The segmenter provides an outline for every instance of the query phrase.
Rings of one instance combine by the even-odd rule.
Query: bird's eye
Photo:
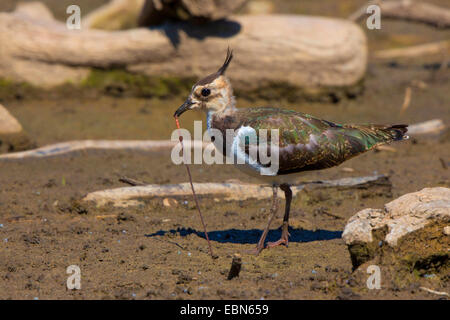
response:
[[[202,96],[206,97],[206,96],[210,95],[211,92],[210,89],[206,88],[203,88],[201,91]]]

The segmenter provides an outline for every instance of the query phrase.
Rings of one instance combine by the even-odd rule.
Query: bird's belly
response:
[[[235,167],[242,172],[248,175],[256,178],[261,181],[261,183],[281,185],[279,184],[288,184],[293,185],[298,184],[301,177],[302,172],[294,173],[283,175],[263,175],[260,171],[255,169],[254,166],[247,164],[234,164]]]
[[[224,155],[225,163],[232,163],[240,171],[259,180],[263,183],[280,185],[284,183],[289,184],[294,184],[298,182],[300,173],[295,173],[283,175],[277,175],[278,168],[270,168],[269,169],[256,161],[251,161],[250,159],[243,149],[239,145],[239,129],[237,133],[232,139],[227,140],[215,139],[213,143],[217,151],[223,154],[223,149],[228,150],[229,154]]]

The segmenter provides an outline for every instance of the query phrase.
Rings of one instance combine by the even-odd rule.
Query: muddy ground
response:
[[[281,247],[263,251],[257,258],[242,252],[255,246],[266,223],[270,202],[253,200],[226,202],[206,198],[200,199],[214,251],[220,258],[213,260],[209,257],[198,214],[190,197],[178,199],[177,205],[166,207],[161,199],[148,200],[145,206],[125,208],[97,207],[78,202],[87,192],[125,186],[118,178],[125,176],[149,183],[178,183],[187,181],[186,168],[172,164],[169,152],[148,153],[124,151],[116,152],[96,151],[82,152],[51,158],[14,161],[0,161],[0,299],[219,299],[436,299],[441,297],[419,290],[420,285],[440,291],[449,291],[449,283],[436,281],[433,277],[418,277],[405,288],[382,282],[382,290],[370,290],[353,278],[350,257],[341,235],[348,218],[365,207],[379,208],[400,195],[427,187],[442,186],[450,187],[450,172],[446,167],[450,159],[450,139],[444,136],[418,137],[393,146],[397,152],[370,152],[334,168],[319,172],[306,173],[301,181],[370,175],[376,172],[389,175],[393,190],[381,194],[358,190],[306,190],[294,199],[291,215],[291,238],[289,248]],[[175,97],[165,100],[111,97],[100,93],[67,98],[57,94],[44,98],[22,96],[2,98],[2,102],[20,122],[39,146],[57,142],[79,139],[169,139],[174,126],[172,114],[184,97]],[[450,76],[447,68],[439,70],[440,56],[421,61],[401,61],[397,63],[370,63],[362,95],[354,99],[331,103],[237,100],[240,107],[269,104],[309,113],[337,122],[413,123],[439,118],[450,124]],[[402,46],[410,42],[448,38],[449,33],[424,26],[397,22],[386,23],[385,29],[378,35],[369,35],[372,47]],[[228,166],[191,166],[194,182],[221,182],[233,179],[249,182],[256,182]],[[66,290],[66,267],[77,264],[81,269],[81,290]],[[413,89],[412,103],[405,113],[400,113],[405,89],[414,79],[427,83],[426,89]],[[226,280],[233,253],[242,253],[243,267],[239,278]],[[192,120],[204,118],[198,112],[181,117],[182,125],[192,130]],[[270,242],[280,236],[281,211],[269,235]]]

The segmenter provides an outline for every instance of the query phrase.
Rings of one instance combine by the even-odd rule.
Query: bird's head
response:
[[[187,99],[176,111],[174,115],[176,117],[180,116],[183,113],[188,110],[198,109],[207,112],[220,112],[228,108],[234,108],[235,100],[234,101],[233,91],[229,79],[224,75],[233,57],[232,50],[228,49],[225,61],[218,71],[200,80],[192,87],[192,91]]]

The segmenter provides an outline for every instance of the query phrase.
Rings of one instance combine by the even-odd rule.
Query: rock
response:
[[[177,200],[176,200],[172,198],[164,198],[163,201],[163,205],[166,207],[172,207],[177,205],[178,204]]]
[[[386,204],[384,209],[364,209],[349,219],[343,233],[343,238],[349,249],[354,269],[364,265],[373,264],[385,266],[390,271],[385,273],[396,275],[395,279],[405,279],[406,275],[432,273],[445,275],[450,267],[450,262],[448,249],[450,245],[450,240],[443,231],[450,221],[450,188],[436,187],[423,189],[417,192],[406,194]]]
[[[20,123],[13,117],[5,107],[0,104],[0,153],[14,151],[18,151],[28,149],[34,147],[34,145],[27,136],[24,132],[22,127]]]
[[[443,231],[445,235],[450,235],[450,226],[445,226]]]
[[[364,209],[349,219],[343,234],[343,238],[347,245],[358,242],[373,242],[372,231],[387,226],[389,231],[384,240],[391,246],[396,246],[398,239],[411,232],[421,228],[433,220],[437,219],[450,218],[450,189],[446,188],[426,188],[418,192],[407,194],[393,201],[386,204],[384,210],[378,209]]]

